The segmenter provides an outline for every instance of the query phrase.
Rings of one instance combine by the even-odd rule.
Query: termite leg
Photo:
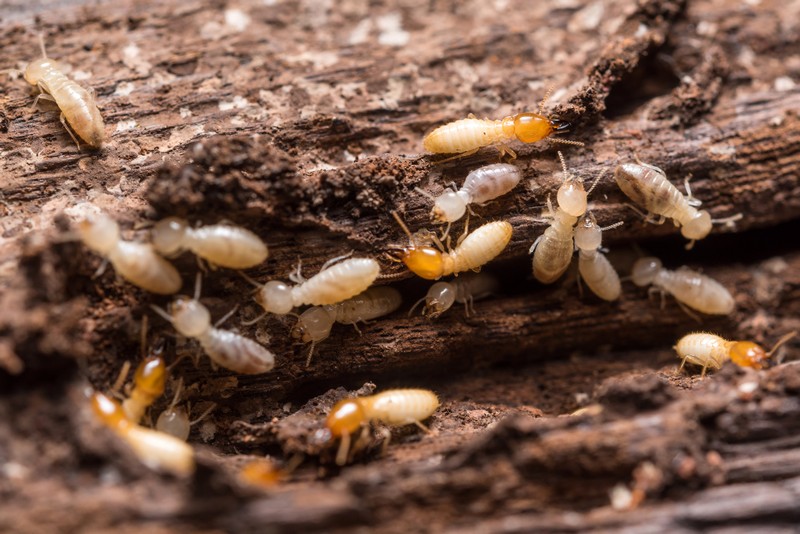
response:
[[[111,388],[112,394],[116,395],[121,389],[130,370],[131,366],[131,362],[126,360],[121,368],[117,378]]]
[[[69,134],[72,139],[76,144],[76,146],[79,152],[80,152],[80,143],[76,136],[73,134],[69,126],[66,121],[65,116],[62,111],[60,115],[60,121]]]
[[[236,304],[233,308],[222,317],[215,323],[214,322],[214,327],[217,328],[230,318],[234,313],[238,310],[239,304]]]
[[[108,264],[108,260],[107,258],[103,258],[103,260],[98,268],[92,276],[92,278],[97,278],[101,276],[104,272]]]
[[[425,425],[421,422],[416,420],[414,421],[410,421],[417,426],[424,432],[427,434],[431,434],[431,430]]]
[[[271,312],[265,312],[250,320],[243,320],[240,324],[244,326],[251,326],[256,323],[260,321],[270,313]]]
[[[513,161],[517,159],[517,155],[515,151],[509,147],[501,144],[496,146],[499,152],[499,159],[501,160],[507,154],[509,157],[509,161]]]
[[[701,324],[702,324],[702,319],[696,314],[692,311],[683,303],[679,300],[675,299],[681,309],[691,318],[695,320],[697,322]]]
[[[349,452],[351,439],[350,434],[345,432],[342,435],[340,439],[340,444],[337,452],[335,461],[337,465],[342,466],[346,464]]]
[[[436,164],[443,164],[454,160],[468,157],[478,152],[482,146],[474,149],[457,154],[436,162]],[[474,116],[471,118],[475,118]]]

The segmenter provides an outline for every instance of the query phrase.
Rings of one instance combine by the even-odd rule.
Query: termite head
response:
[[[158,222],[154,227],[152,231],[152,241],[153,245],[158,252],[164,255],[170,255],[176,253],[181,249],[188,225],[186,220],[175,217],[169,217]]]
[[[407,268],[418,276],[425,279],[434,280],[443,276],[444,270],[444,259],[440,250],[428,245],[419,245],[417,241],[408,228],[396,212],[392,212],[395,219],[409,238],[409,246],[403,246],[393,247],[393,257],[405,264]]]
[[[164,393],[167,373],[164,360],[159,356],[149,356],[138,366],[134,378],[135,386],[153,397],[159,397]]]
[[[330,431],[333,438],[341,437],[346,434],[350,435],[356,432],[367,420],[366,414],[361,403],[358,399],[345,399],[340,401],[333,407],[326,420],[326,426]]]
[[[175,329],[182,335],[186,337],[197,337],[208,330],[211,324],[210,315],[208,309],[197,300],[186,297],[180,296],[171,303],[168,308],[168,312],[172,319],[172,323]]]
[[[24,72],[24,77],[27,82],[32,85],[37,85],[47,71],[55,68],[61,71],[61,67],[52,59],[48,58],[42,58],[29,62]]]
[[[256,294],[255,301],[267,312],[282,315],[288,314],[293,309],[294,305],[292,295],[292,288],[283,282],[279,281],[270,281],[263,285]]]
[[[750,341],[736,341],[731,347],[729,353],[731,361],[740,366],[745,367],[752,367],[756,369],[761,369],[769,366],[771,354],[768,354],[762,347],[755,343]]]
[[[130,425],[130,421],[126,418],[125,413],[120,403],[99,392],[94,392],[91,397],[91,403],[93,412],[100,420],[104,424],[110,428],[116,430],[120,430]]]
[[[324,307],[318,306],[314,306],[303,312],[299,317],[298,321],[291,330],[291,337],[304,343],[319,342],[327,338],[329,335],[334,321],[330,314]]]
[[[681,226],[681,234],[686,238],[692,240],[699,240],[705,238],[710,233],[712,226],[712,222],[711,217],[708,211],[703,210],[697,212],[690,220]]]
[[[453,222],[458,220],[463,217],[466,211],[467,203],[462,196],[455,191],[448,189],[435,199],[434,206],[432,210],[432,215],[433,219],[439,222]]]
[[[104,214],[97,214],[80,222],[77,228],[79,236],[86,246],[94,251],[106,256],[117,244],[120,238],[120,232],[118,224]]]
[[[455,303],[456,293],[451,283],[443,282],[437,282],[430,287],[425,298],[425,306],[423,310],[423,315],[427,315],[431,319],[435,319],[450,308]]]
[[[586,212],[588,205],[588,194],[585,190],[582,180],[568,171],[565,160],[562,153],[558,152],[562,167],[564,177],[564,181],[557,191],[557,201],[560,208],[572,217],[579,217]]]
[[[513,121],[514,133],[518,140],[525,143],[531,143],[539,141],[548,137],[553,134],[560,125],[543,115],[535,113],[527,112],[518,114],[513,117]]]
[[[633,266],[631,277],[633,282],[638,286],[643,287],[649,285],[654,281],[657,274],[662,268],[662,263],[658,258],[652,257],[646,257],[638,259]]]
[[[602,230],[597,224],[594,216],[591,212],[586,214],[576,228],[574,238],[576,247],[581,250],[587,251],[592,250],[597,250],[602,245]]]
[[[191,430],[191,424],[189,419],[189,415],[184,407],[180,406],[174,406],[168,408],[161,413],[158,418],[156,424],[156,428],[161,432],[166,433],[184,441],[187,440]]]

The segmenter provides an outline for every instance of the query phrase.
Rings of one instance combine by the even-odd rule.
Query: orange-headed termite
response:
[[[259,237],[249,230],[237,226],[224,224],[207,225],[197,228],[190,227],[186,220],[176,217],[170,217],[157,223],[152,230],[153,245],[158,252],[164,255],[171,256],[187,249],[214,265],[235,269],[244,269],[256,266],[266,260],[268,253],[267,247]]]
[[[106,259],[112,264],[118,274],[130,282],[150,292],[160,294],[174,294],[181,288],[182,281],[178,272],[169,262],[157,254],[151,244],[125,241],[121,239],[119,225],[104,214],[97,214],[80,222],[77,228],[80,238],[86,246]]]
[[[351,324],[358,330],[357,322],[365,322],[389,314],[396,310],[402,303],[401,294],[396,289],[385,286],[378,286],[369,288],[360,294],[337,304],[311,307],[301,314],[291,332],[292,337],[311,344],[306,363],[307,368],[310,364],[315,345],[328,337],[334,323]]]
[[[721,368],[725,361],[729,360],[742,367],[752,367],[756,369],[761,369],[769,365],[770,359],[777,349],[792,338],[797,335],[796,330],[785,335],[778,340],[769,352],[765,351],[762,347],[752,341],[729,341],[717,335],[709,333],[694,333],[683,336],[674,347],[682,362],[678,372],[682,370],[686,362],[703,367],[701,376],[705,375],[707,369],[717,370]]]
[[[47,100],[55,102],[61,111],[60,120],[80,149],[80,144],[73,131],[91,147],[98,148],[102,145],[105,137],[104,123],[96,104],[93,94],[88,91],[62,73],[56,62],[46,56],[43,38],[40,38],[42,57],[29,63],[24,72],[24,77],[27,82],[40,90],[34,105],[40,100]]]
[[[136,455],[144,464],[153,469],[165,471],[182,476],[190,475],[194,470],[195,465],[193,449],[183,441],[167,434],[143,427],[131,421],[125,416],[125,412],[118,402],[99,392],[94,392],[91,397],[91,402],[93,411],[100,421],[113,431],[124,441],[128,444]]]
[[[448,275],[471,270],[476,271],[500,254],[509,243],[512,235],[512,226],[506,221],[496,221],[487,223],[465,236],[459,245],[448,253],[427,244],[418,244],[408,228],[396,212],[391,212],[409,239],[409,245],[398,247],[397,259],[403,262],[409,270],[424,279],[435,280]]]
[[[593,214],[589,211],[575,230],[575,245],[579,251],[579,276],[597,296],[607,301],[613,301],[619,298],[621,291],[621,284],[618,274],[605,255],[599,250],[602,243],[602,232],[623,224],[621,222],[603,228],[599,227]]]
[[[685,180],[686,197],[668,180],[664,171],[658,167],[641,162],[637,158],[637,163],[626,163],[617,167],[614,174],[618,186],[634,202],[648,211],[647,220],[661,225],[667,218],[672,219],[675,225],[681,227],[681,234],[690,241],[685,248],[690,249],[696,240],[704,239],[710,232],[713,223],[722,223],[729,224],[742,218],[742,214],[713,221],[708,211],[696,209],[702,203],[692,196],[688,178]]]
[[[140,422],[147,408],[153,404],[155,400],[164,394],[167,371],[164,361],[159,355],[150,355],[140,363],[134,376],[133,388],[129,396],[123,400],[122,405],[126,418],[132,422],[136,423]]]
[[[661,261],[654,257],[645,257],[636,261],[632,270],[632,281],[638,286],[643,287],[653,284],[651,290],[661,291],[663,296],[665,292],[674,296],[679,303],[706,314],[717,315],[727,315],[733,312],[735,307],[735,302],[729,291],[718,282],[685,266],[673,271],[663,268]]]
[[[432,391],[421,389],[394,389],[382,392],[375,395],[341,400],[332,409],[326,420],[326,426],[330,430],[332,437],[341,439],[336,458],[337,465],[344,465],[347,461],[352,435],[363,426],[374,420],[393,426],[401,426],[409,424],[416,424],[427,431],[422,422],[433,414],[440,404],[438,397]]]
[[[409,312],[409,316],[419,303],[425,302],[422,314],[427,316],[431,319],[436,319],[450,308],[456,302],[464,304],[466,316],[474,312],[474,301],[484,298],[494,293],[498,287],[497,279],[486,273],[467,273],[447,282],[437,282],[430,287],[425,297],[416,302]]]

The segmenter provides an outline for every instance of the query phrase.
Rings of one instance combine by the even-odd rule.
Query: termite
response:
[[[118,274],[130,282],[150,292],[160,294],[174,294],[181,288],[182,280],[176,269],[166,260],[156,253],[151,244],[133,242],[121,240],[119,225],[103,213],[79,222],[77,229],[80,238],[86,246],[103,257],[111,263]]]
[[[102,145],[105,137],[104,123],[96,104],[93,94],[88,91],[62,73],[56,62],[47,57],[43,39],[40,35],[40,44],[43,58],[30,62],[25,68],[24,77],[29,84],[38,88],[40,92],[35,101],[34,106],[41,100],[54,101],[61,111],[60,120],[80,150],[80,144],[73,131],[91,147],[98,148]]]
[[[133,388],[129,396],[123,400],[122,405],[126,418],[132,422],[136,423],[140,422],[148,407],[152,405],[156,399],[164,395],[167,371],[164,360],[159,355],[150,355],[140,363],[134,376],[134,383]]]
[[[621,291],[621,284],[618,274],[605,255],[599,250],[602,243],[602,232],[621,225],[621,222],[603,228],[599,227],[593,214],[589,212],[584,217],[582,222],[575,230],[575,245],[579,252],[579,276],[597,296],[607,301],[613,301],[619,298]]]
[[[261,239],[251,231],[237,226],[224,224],[207,225],[197,228],[191,228],[186,220],[176,217],[171,217],[158,222],[152,230],[153,245],[158,252],[166,256],[173,256],[187,249],[212,264],[233,269],[244,269],[256,266],[266,260],[268,253],[267,247]]]
[[[326,425],[332,437],[341,439],[335,462],[340,466],[346,464],[351,442],[351,435],[371,421],[379,421],[392,426],[415,424],[427,432],[427,429],[421,422],[430,417],[440,404],[437,395],[431,391],[422,389],[395,389],[382,392],[375,395],[341,400],[332,409],[326,420]]]
[[[93,411],[100,421],[113,431],[124,441],[128,444],[136,455],[144,464],[153,469],[167,471],[177,475],[184,476],[190,475],[194,470],[195,465],[193,449],[187,443],[167,434],[141,426],[128,419],[120,403],[99,392],[94,392],[91,397],[91,402]]]
[[[280,281],[270,281],[263,285],[246,277],[246,279],[259,288],[254,300],[265,310],[265,314],[247,323],[251,324],[259,320],[268,313],[283,315],[290,313],[293,308],[305,305],[319,306],[336,304],[365,291],[380,274],[380,265],[372,258],[351,258],[335,263],[343,257],[337,257],[325,263],[319,273],[306,280],[300,272],[300,267],[290,276],[290,280],[298,285],[292,286]]]
[[[680,339],[674,348],[682,361],[678,373],[682,370],[686,362],[703,367],[701,376],[705,376],[706,369],[719,370],[725,362],[729,360],[742,367],[751,367],[757,369],[761,369],[769,365],[771,357],[779,347],[797,335],[796,330],[785,335],[778,340],[768,353],[762,347],[751,341],[729,341],[717,335],[709,333],[694,333],[686,335]]]
[[[574,249],[574,228],[579,218],[587,211],[587,199],[589,193],[585,190],[581,179],[569,173],[562,153],[558,152],[564,176],[564,180],[557,193],[558,208],[554,210],[548,197],[548,211],[545,216],[551,220],[550,226],[534,242],[529,252],[533,254],[532,266],[534,276],[539,282],[547,284],[552,283],[562,276],[570,265]],[[599,181],[599,176],[595,183]]]
[[[171,435],[186,442],[190,434],[191,427],[204,419],[216,408],[216,403],[212,403],[200,416],[193,420],[189,418],[190,411],[186,408],[177,405],[181,395],[183,386],[182,379],[179,379],[178,384],[175,388],[175,393],[172,401],[168,407],[161,412],[156,422],[156,429],[161,432]]]
[[[351,324],[358,330],[357,322],[365,322],[392,313],[402,304],[401,294],[396,289],[385,286],[378,286],[369,288],[360,294],[337,304],[322,306],[314,306],[304,311],[299,317],[291,332],[292,337],[311,344],[305,367],[310,365],[315,345],[328,337],[334,323]]]
[[[458,154],[458,157],[465,157],[475,153],[481,148],[494,145],[499,149],[501,157],[508,153],[512,159],[516,157],[516,153],[504,144],[516,140],[526,143],[534,143],[566,131],[571,125],[566,122],[548,118],[543,111],[543,106],[549,95],[549,91],[539,106],[539,113],[527,112],[505,117],[499,120],[479,119],[471,114],[465,119],[458,120],[438,127],[425,136],[423,144],[426,151],[437,154]],[[553,138],[551,139],[560,143],[583,146],[581,142]]]
[[[435,319],[451,308],[455,302],[464,304],[466,316],[474,312],[474,301],[484,298],[496,292],[498,285],[497,280],[491,275],[484,273],[467,273],[447,282],[437,282],[430,287],[425,297],[416,302],[408,313],[409,317],[418,304],[424,301],[425,303],[422,313],[431,319]]]
[[[510,164],[492,164],[475,169],[468,174],[462,187],[458,190],[448,188],[440,196],[434,197],[425,191],[417,190],[432,199],[435,203],[431,213],[434,220],[445,223],[452,223],[464,216],[469,205],[474,204],[482,205],[509,192],[520,182],[522,174],[519,168]]]
[[[230,312],[212,327],[209,310],[199,302],[200,290],[200,274],[196,280],[195,294],[193,298],[180,296],[171,302],[166,311],[155,305],[151,305],[152,309],[171,324],[183,336],[196,339],[213,362],[224,368],[244,374],[260,374],[271,370],[274,366],[274,355],[262,345],[235,332],[215,328],[230,316]]]
[[[409,238],[409,246],[392,247],[398,249],[397,260],[402,261],[409,270],[424,279],[435,280],[448,275],[471,270],[476,271],[500,254],[509,243],[512,235],[512,226],[506,221],[494,221],[483,225],[464,237],[460,244],[448,252],[442,252],[441,242],[439,249],[428,245],[419,244],[408,228],[396,212],[392,212],[395,219]]]
[[[742,218],[742,213],[723,219],[712,219],[708,211],[696,209],[702,202],[692,196],[688,177],[685,182],[686,194],[685,196],[668,180],[664,171],[658,167],[644,163],[637,159],[637,163],[627,163],[616,167],[614,175],[618,186],[634,202],[648,211],[647,220],[656,224],[662,224],[668,218],[672,219],[676,226],[680,226],[682,236],[691,241],[685,247],[690,250],[696,241],[705,238],[710,232],[714,223],[729,224]]]
[[[672,294],[680,304],[706,314],[717,315],[727,315],[733,312],[735,307],[735,302],[729,291],[719,283],[707,276],[692,270],[684,266],[674,271],[663,268],[661,261],[654,257],[645,257],[636,261],[632,270],[632,280],[638,287],[643,287],[653,284],[652,290],[661,291],[663,297],[664,293]]]

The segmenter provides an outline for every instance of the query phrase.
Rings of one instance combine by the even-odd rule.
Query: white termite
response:
[[[641,162],[637,159],[637,163],[626,163],[615,168],[614,176],[619,188],[634,202],[648,211],[647,220],[656,224],[661,224],[669,217],[676,226],[680,226],[682,235],[690,240],[686,248],[692,248],[695,241],[705,238],[711,231],[713,222],[729,224],[742,218],[742,213],[723,219],[713,220],[707,210],[696,209],[702,202],[692,196],[688,177],[685,182],[686,194],[685,196],[668,180],[664,171],[658,167]]]
[[[602,232],[609,229],[614,228],[622,224],[621,222],[603,228],[599,227],[593,214],[589,211],[583,218],[582,222],[576,227],[574,241],[579,253],[579,276],[597,296],[607,301],[613,301],[619,298],[621,291],[621,284],[618,274],[605,255],[599,250],[602,243]]]
[[[178,384],[175,388],[175,393],[172,401],[168,407],[161,412],[156,422],[156,430],[173,436],[184,441],[188,439],[190,433],[191,427],[204,419],[216,408],[216,403],[212,403],[200,416],[193,420],[190,420],[190,408],[178,406],[178,404],[183,387],[182,379],[179,379]]]
[[[35,105],[41,100],[54,101],[61,111],[60,120],[80,149],[80,144],[73,131],[90,146],[94,148],[100,148],[105,138],[104,123],[96,104],[93,92],[88,91],[65,75],[57,63],[46,55],[43,38],[40,37],[42,57],[29,63],[25,68],[24,77],[27,82],[39,89],[40,93],[36,98]]]
[[[632,270],[632,281],[638,286],[643,287],[653,284],[651,290],[659,291],[673,295],[679,303],[706,314],[717,315],[727,315],[733,312],[735,307],[735,302],[729,291],[718,282],[685,266],[673,271],[663,268],[661,261],[654,257],[645,257],[636,261]]]
[[[311,307],[301,314],[291,332],[292,337],[311,344],[306,363],[307,368],[310,364],[315,345],[329,337],[334,322],[353,325],[358,331],[357,322],[364,322],[393,313],[402,303],[402,298],[400,292],[393,288],[385,286],[377,286],[369,288],[360,294],[337,304]]]
[[[119,225],[104,214],[97,214],[80,222],[77,227],[78,235],[86,246],[109,261],[120,276],[132,283],[150,292],[160,294],[174,294],[181,288],[182,281],[178,272],[170,263],[159,255],[150,244],[125,241],[121,239]]]
[[[187,249],[212,264],[233,269],[244,269],[256,266],[266,260],[268,253],[267,247],[257,235],[247,229],[227,224],[206,225],[198,228],[191,228],[186,220],[176,217],[171,217],[158,222],[152,230],[153,245],[158,252],[167,256],[173,256]]]
[[[474,312],[474,301],[490,296],[498,290],[498,282],[494,277],[486,273],[468,273],[446,282],[437,282],[430,287],[425,297],[417,301],[409,312],[409,316],[419,303],[425,302],[422,314],[432,319],[436,319],[453,306],[456,302],[464,304],[466,316]]]
[[[150,305],[154,311],[171,323],[180,334],[188,338],[196,339],[213,362],[224,368],[244,374],[260,374],[271,370],[274,366],[274,355],[262,345],[235,332],[220,329],[212,326],[208,309],[199,302],[200,288],[200,277],[198,273],[194,298],[180,296],[171,302],[166,311],[154,305]],[[218,324],[226,319],[231,314],[227,314]]]
[[[680,339],[674,348],[682,361],[678,373],[682,370],[687,362],[703,367],[701,376],[705,375],[707,369],[717,370],[721,368],[724,363],[729,360],[742,367],[751,367],[757,369],[761,369],[769,365],[771,357],[779,347],[797,335],[796,330],[785,335],[778,340],[769,352],[765,351],[762,347],[751,341],[729,341],[717,335],[705,332],[688,334]]]
[[[547,284],[552,283],[562,276],[570,264],[574,250],[574,227],[580,217],[586,212],[588,193],[584,188],[582,180],[576,176],[569,173],[563,155],[559,152],[564,177],[564,181],[557,191],[558,208],[554,210],[549,198],[547,211],[545,217],[551,219],[550,225],[543,234],[536,239],[531,247],[529,252],[533,254],[532,266],[534,276],[539,282]]]
[[[509,164],[492,164],[473,170],[468,174],[462,187],[457,190],[449,188],[438,196],[434,197],[428,193],[418,189],[422,193],[434,201],[432,216],[436,221],[450,223],[457,221],[464,216],[469,205],[474,204],[482,205],[509,192],[520,182],[522,174],[517,166]]]

